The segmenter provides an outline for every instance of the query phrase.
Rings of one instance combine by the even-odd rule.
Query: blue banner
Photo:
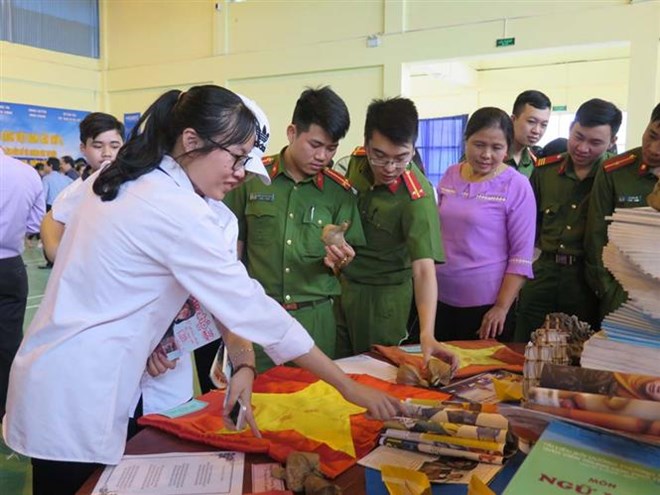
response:
[[[0,143],[6,154],[25,161],[32,164],[45,161],[49,156],[60,157],[68,154],[74,158],[80,156],[79,123],[89,112],[85,111],[52,108],[39,106],[0,102]]]

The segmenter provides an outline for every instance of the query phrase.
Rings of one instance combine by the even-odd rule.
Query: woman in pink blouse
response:
[[[535,202],[531,186],[527,178],[503,162],[513,139],[513,130],[510,117],[502,110],[490,106],[476,111],[468,121],[465,133],[465,160],[449,168],[438,184],[439,212],[446,263],[436,266],[439,298],[436,318],[435,335],[438,340],[459,340],[495,338],[505,341],[510,340],[514,325],[512,307],[525,280],[533,277],[532,266],[535,232]]]

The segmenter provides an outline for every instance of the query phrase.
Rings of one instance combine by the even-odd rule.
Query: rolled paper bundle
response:
[[[323,228],[321,238],[325,245],[343,246],[345,243],[344,233],[348,230],[351,222],[345,221],[339,225],[331,224],[326,224]]]

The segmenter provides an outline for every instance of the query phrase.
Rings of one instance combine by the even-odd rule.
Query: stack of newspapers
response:
[[[603,252],[603,262],[629,295],[628,301],[615,311],[605,317],[600,331],[585,343],[580,365],[586,368],[660,376],[660,291],[660,213],[648,207],[615,210],[608,231],[609,242]]]

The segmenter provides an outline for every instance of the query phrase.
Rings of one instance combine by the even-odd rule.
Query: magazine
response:
[[[493,378],[503,381],[518,382],[522,382],[522,375],[503,370],[494,370],[470,377],[439,389],[440,391],[451,394],[462,399],[473,402],[481,403],[494,404],[500,402],[497,397],[493,383]]]
[[[213,317],[199,302],[199,301],[191,295],[186,301],[165,334],[159,345],[170,361],[181,357],[184,353],[188,353],[221,337],[220,331],[216,325]]]

